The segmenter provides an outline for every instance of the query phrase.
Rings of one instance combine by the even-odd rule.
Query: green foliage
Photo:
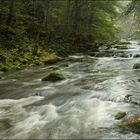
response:
[[[28,1],[18,0],[10,0],[8,1],[0,1],[0,19],[1,23],[0,28],[0,47],[3,51],[2,56],[2,60],[1,69],[6,70],[15,68],[19,69],[25,66],[30,65],[35,62],[37,66],[43,63],[40,58],[47,55],[44,52],[54,53],[61,56],[67,56],[71,53],[80,52],[86,52],[90,50],[95,50],[104,42],[116,39],[116,35],[115,35],[118,31],[117,23],[115,19],[117,15],[116,9],[117,5],[117,1],[112,1],[108,0],[104,1],[78,0],[68,0],[62,1],[42,0]],[[55,60],[46,61],[46,63],[54,63],[58,61],[57,59]]]

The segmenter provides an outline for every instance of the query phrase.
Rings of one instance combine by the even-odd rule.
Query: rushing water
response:
[[[66,67],[62,67],[56,71],[59,71],[65,74],[66,80],[59,82],[52,83],[50,82],[42,82],[41,79],[51,67],[41,67],[33,69],[28,69],[9,74],[0,80],[0,138],[7,139],[51,139],[57,138],[61,139],[72,138],[84,139],[93,138],[105,139],[112,138],[120,138],[127,139],[140,138],[140,135],[131,132],[127,130],[122,130],[115,125],[120,121],[114,119],[114,115],[119,111],[123,111],[127,112],[127,117],[136,114],[140,114],[139,101],[140,103],[140,70],[132,70],[134,64],[139,62],[140,58],[134,58],[135,54],[140,54],[140,47],[134,40],[127,50],[111,50],[112,56],[110,56],[110,52],[105,52],[110,57],[95,57],[80,55],[74,56],[70,56],[70,60],[75,60]],[[128,102],[125,98],[128,95],[132,95]]]

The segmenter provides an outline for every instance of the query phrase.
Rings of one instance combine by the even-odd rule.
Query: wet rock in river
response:
[[[63,74],[61,73],[54,72],[47,75],[47,76],[42,79],[42,81],[53,81],[54,82],[55,81],[64,80],[65,78]]]
[[[135,65],[134,63],[133,69],[140,69],[140,63],[136,63]]]
[[[129,94],[125,96],[125,99],[129,99],[129,97],[133,96]]]
[[[126,116],[126,112],[123,112],[122,111],[118,112],[114,117],[116,117],[114,118],[118,120],[124,118]]]
[[[123,121],[122,122],[117,124],[119,127],[125,128],[129,130],[134,133],[140,134],[140,113],[139,115],[135,115],[128,118],[127,120]]]
[[[9,119],[4,118],[6,119],[0,119],[0,130],[4,130],[3,131],[8,129],[12,127],[13,126],[11,120]]]
[[[91,56],[95,56],[97,54],[94,52],[89,52],[88,54]]]
[[[136,58],[139,58],[140,56],[140,54],[137,54],[132,57]]]
[[[128,49],[128,46],[126,45],[115,45],[114,47],[118,49]]]
[[[125,96],[124,101],[128,103],[129,103],[140,106],[140,100],[137,96],[129,95],[129,94]]]
[[[126,41],[122,42],[117,43],[120,45],[127,45],[132,44],[130,42]]]

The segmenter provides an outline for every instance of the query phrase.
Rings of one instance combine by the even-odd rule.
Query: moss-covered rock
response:
[[[61,73],[60,73],[55,72],[51,73],[46,76],[41,80],[44,81],[53,81],[56,82],[54,81],[64,80],[65,78],[63,74]]]
[[[133,69],[140,69],[140,63],[136,63],[135,65],[134,63]]]
[[[48,54],[44,55],[41,59],[40,57],[40,61],[41,61],[45,64],[54,64],[60,61],[65,60],[63,58],[59,57],[55,54]]]
[[[122,111],[118,112],[114,117],[116,117],[114,118],[118,120],[124,118],[126,116],[126,112],[123,112]]]
[[[117,43],[120,45],[127,45],[132,44],[130,42],[126,41],[122,42]]]
[[[129,117],[127,120],[117,124],[117,126],[128,129],[129,130],[135,133],[140,134],[140,115],[136,115]]]
[[[128,49],[128,46],[126,45],[115,45],[114,48],[121,49]]]
[[[46,60],[45,62],[44,60],[44,64],[54,64],[61,60],[59,57],[57,57],[55,58]]]

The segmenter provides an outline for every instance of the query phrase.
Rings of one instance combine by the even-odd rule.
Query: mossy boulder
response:
[[[140,63],[136,63],[135,65],[134,63],[133,69],[140,69]]]
[[[41,80],[44,81],[49,81],[56,82],[54,81],[64,80],[65,78],[63,74],[61,73],[60,73],[55,72],[51,73],[46,76]]]
[[[135,115],[130,117],[127,119],[127,120],[117,124],[117,126],[121,127],[122,128],[126,128],[134,133],[140,134],[140,115]]]
[[[63,58],[58,56],[54,54],[49,54],[51,55],[44,56],[44,57],[40,59],[44,64],[55,64],[59,62],[60,61],[65,60]]]
[[[44,64],[54,64],[62,60],[61,59],[60,57],[54,57],[56,58],[46,60],[45,62],[44,60]]]
[[[114,115],[115,119],[119,120],[120,119],[124,118],[126,116],[126,112],[123,112],[122,111],[118,112],[118,113]]]

